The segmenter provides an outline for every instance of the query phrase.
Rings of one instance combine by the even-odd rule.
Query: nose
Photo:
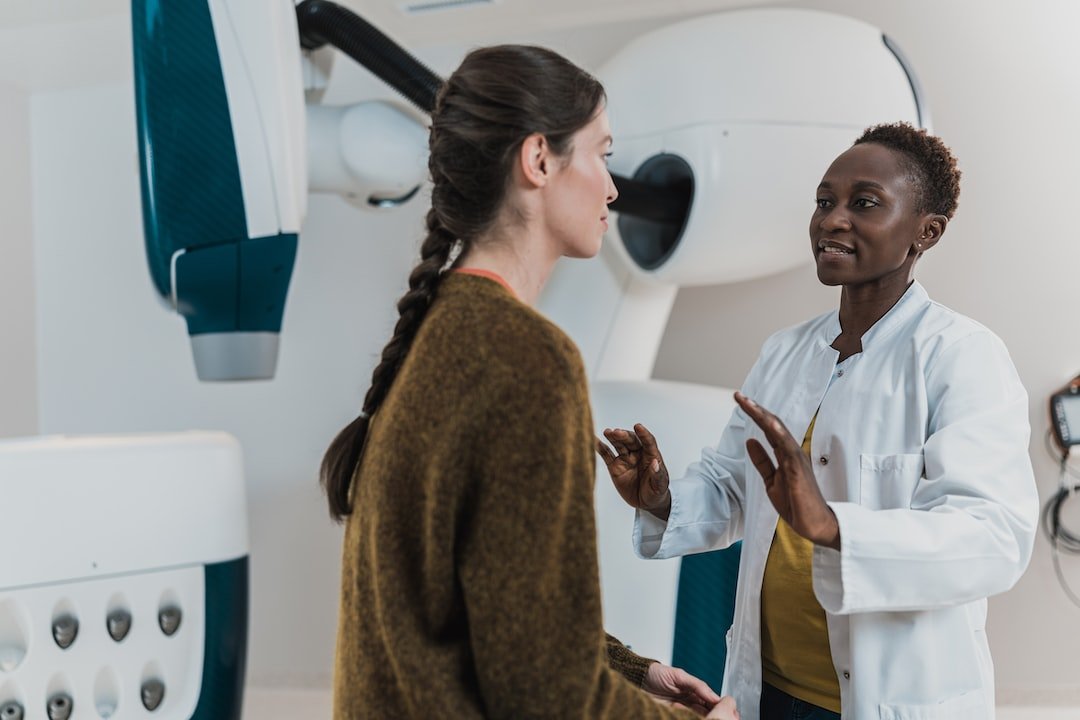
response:
[[[818,226],[823,232],[830,233],[834,233],[847,231],[851,229],[851,223],[850,218],[846,210],[840,206],[819,211],[821,215],[818,221]]]
[[[607,182],[608,186],[607,191],[606,203],[611,204],[618,197],[619,193],[610,172],[607,172]]]

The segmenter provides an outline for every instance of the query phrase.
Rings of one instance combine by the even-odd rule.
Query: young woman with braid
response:
[[[720,699],[704,683],[679,670],[641,659],[603,632],[593,510],[593,438],[585,375],[578,351],[565,334],[531,308],[559,257],[591,258],[598,252],[615,189],[604,163],[611,141],[600,83],[550,50],[505,45],[471,52],[441,90],[432,118],[429,167],[434,187],[420,262],[412,272],[392,339],[383,351],[360,415],[330,444],[321,472],[334,519],[345,521],[342,588],[334,682],[334,718],[693,718],[694,713],[655,702],[643,689],[717,718],[738,718],[730,698]]]

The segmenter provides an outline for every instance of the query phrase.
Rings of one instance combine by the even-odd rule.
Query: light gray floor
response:
[[[330,695],[328,690],[286,690],[249,687],[245,698],[244,711],[244,720],[293,720],[297,717],[314,720],[330,717]],[[1080,708],[1015,706],[1003,706],[998,708],[996,720],[1080,720]]]

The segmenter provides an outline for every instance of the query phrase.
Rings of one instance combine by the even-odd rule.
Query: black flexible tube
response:
[[[648,220],[678,227],[682,225],[689,211],[692,197],[692,187],[690,182],[682,182],[663,186],[646,183],[611,173],[619,195],[610,206],[612,210]]]
[[[390,38],[352,11],[328,0],[304,0],[296,8],[301,46],[311,51],[327,44],[337,48],[369,70],[423,111],[430,114],[434,110],[436,96],[445,81]],[[611,206],[613,210],[660,223],[680,226],[688,214],[691,198],[690,186],[654,186],[612,173],[619,196]]]
[[[393,88],[424,112],[430,113],[434,110],[436,96],[443,83],[442,79],[391,39],[365,20],[348,9],[327,0],[305,0],[296,7],[301,46],[311,51],[328,43],[344,52]]]

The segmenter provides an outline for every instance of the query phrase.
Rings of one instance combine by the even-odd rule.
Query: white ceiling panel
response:
[[[131,73],[130,0],[0,0],[0,85],[14,86],[31,92],[127,81]],[[338,0],[407,48],[415,50],[436,46],[489,43],[526,36],[537,36],[569,29],[681,16],[715,10],[777,3],[764,0],[501,0],[490,2],[449,5],[446,9],[409,12],[405,6],[434,0]]]

